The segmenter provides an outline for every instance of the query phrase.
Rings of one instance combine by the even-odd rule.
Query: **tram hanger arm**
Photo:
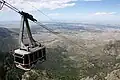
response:
[[[34,17],[33,19],[33,16],[30,14],[22,11],[18,13],[22,14],[21,15],[30,20],[34,22],[38,22],[37,21]]]

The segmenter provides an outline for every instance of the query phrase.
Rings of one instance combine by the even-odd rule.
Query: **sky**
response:
[[[120,0],[6,0],[6,1],[20,10],[23,11],[27,12],[33,15],[37,20],[41,21],[58,21],[75,22],[80,22],[97,23],[115,24],[120,24]],[[0,12],[0,21],[19,21],[21,17],[18,13],[15,12],[4,6],[2,10]],[[44,13],[52,19],[53,20],[51,20],[47,17],[38,11],[38,10],[42,11]]]

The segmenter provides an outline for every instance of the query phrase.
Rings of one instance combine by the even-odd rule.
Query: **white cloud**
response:
[[[85,1],[92,1],[90,2],[97,1],[103,1],[101,0],[82,0]]]
[[[18,8],[23,10],[27,10],[31,11],[35,9],[31,6],[34,6],[39,9],[42,8],[46,8],[52,10],[60,8],[70,7],[75,5],[75,2],[78,0],[5,0],[14,6]]]
[[[93,14],[95,15],[114,15],[118,12],[97,12],[95,13]]]
[[[58,13],[52,13],[48,14],[48,16],[62,16],[62,14]]]

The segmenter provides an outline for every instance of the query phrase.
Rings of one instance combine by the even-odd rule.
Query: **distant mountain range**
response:
[[[55,32],[61,32],[59,33],[69,31],[69,32],[76,31],[80,31],[95,32],[100,32],[115,31],[120,31],[120,26],[118,25],[109,25],[95,24],[78,23],[59,23],[55,22],[57,23],[53,22],[46,22],[42,23],[47,26],[46,27],[54,31]],[[13,22],[8,22],[10,23],[4,23],[6,24],[0,23],[1,28],[0,32],[0,36],[6,37],[7,36],[13,35],[14,37],[18,37],[20,28],[20,23],[18,22],[14,23],[16,22],[11,23]],[[30,24],[32,25],[31,28],[32,34],[41,33],[48,33],[48,31],[42,28],[42,27],[35,24]],[[9,30],[5,28],[3,28],[1,27],[7,27],[11,29]]]
[[[57,30],[55,29],[59,30],[58,29],[70,30],[75,31],[73,30],[78,31],[82,31],[80,30],[85,31],[119,31],[120,30],[120,26],[118,25],[114,26],[116,25],[112,26],[113,25],[106,25],[94,24],[90,24],[76,23],[46,23],[46,26],[52,29]]]

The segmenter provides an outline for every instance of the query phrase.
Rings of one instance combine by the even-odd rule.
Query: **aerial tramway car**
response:
[[[16,66],[17,67],[24,70],[30,70],[38,61],[41,62],[45,61],[46,59],[46,52],[45,48],[46,49],[44,45],[42,45],[33,39],[31,31],[29,26],[28,19],[33,20],[31,21],[36,21],[36,19],[34,19],[32,15],[29,14],[24,12],[20,12],[21,16],[22,14],[21,23],[21,27],[20,31],[19,42],[20,46],[19,49],[17,49],[15,50],[13,55],[14,57],[14,62]],[[26,23],[27,34],[28,34],[29,43],[25,44],[27,43],[24,43],[24,38],[23,40],[24,33],[24,29]]]
[[[46,60],[45,49],[45,47],[44,46],[38,47],[40,46],[33,48],[30,49],[30,51],[28,51],[20,49],[15,50],[14,57],[14,62],[16,66],[17,67],[24,70],[30,70],[33,66],[34,68],[34,66],[38,61],[42,62]]]

